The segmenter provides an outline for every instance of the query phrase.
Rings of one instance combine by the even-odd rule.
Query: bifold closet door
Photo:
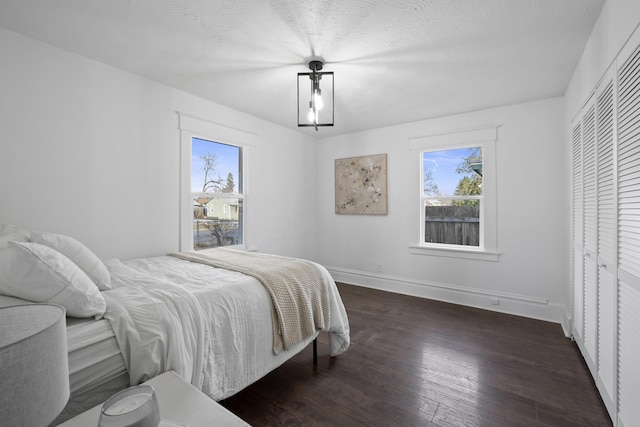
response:
[[[582,123],[579,118],[573,127],[572,140],[572,239],[572,258],[573,280],[572,295],[573,317],[572,321],[573,327],[572,333],[574,337],[578,342],[582,342],[584,336],[583,332],[584,324],[584,303],[583,268],[584,264],[583,257],[583,208],[582,165]]]
[[[587,105],[582,121],[583,143],[583,205],[584,212],[583,221],[583,248],[584,254],[583,258],[584,292],[583,296],[584,314],[584,327],[583,344],[588,357],[587,361],[595,378],[597,371],[597,341],[598,319],[597,284],[597,172],[596,149],[596,126],[595,103],[593,97],[591,102]]]
[[[638,398],[640,394],[640,204],[640,49],[638,42],[631,44],[636,48],[628,55],[621,56],[622,63],[617,72],[618,90],[617,124],[618,148],[618,297],[619,302],[618,335],[618,398],[619,420],[626,427],[637,425],[640,419],[640,406]]]
[[[598,249],[597,292],[598,321],[597,352],[597,384],[609,413],[615,418],[617,401],[616,391],[617,353],[617,287],[615,278],[616,266],[616,180],[614,162],[615,157],[614,137],[614,87],[612,77],[611,74],[597,90],[596,112],[597,142],[597,242]]]

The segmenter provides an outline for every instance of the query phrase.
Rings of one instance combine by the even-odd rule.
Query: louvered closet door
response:
[[[584,307],[584,330],[583,343],[588,355],[588,365],[594,371],[597,361],[597,253],[597,197],[596,176],[597,178],[595,103],[591,102],[587,107],[582,120],[583,144],[583,207],[584,211],[583,226],[583,244],[584,255],[583,259],[584,289],[583,301]]]
[[[640,241],[640,49],[636,49],[629,57],[618,70],[618,124],[617,128],[618,138],[618,288],[619,309],[618,332],[618,380],[619,418],[625,426],[638,425],[640,418]]]
[[[597,293],[598,305],[598,334],[597,338],[598,388],[609,411],[615,418],[616,408],[617,335],[617,293],[615,277],[616,267],[616,213],[614,152],[614,90],[612,78],[608,78],[597,90],[596,120],[597,136],[597,212],[598,224],[597,228],[598,262]]]
[[[572,261],[573,269],[573,334],[576,339],[581,342],[583,338],[584,317],[583,284],[583,253],[582,249],[583,243],[583,200],[582,177],[582,124],[579,119],[573,128],[572,141],[572,191],[573,257]]]
[[[597,332],[598,328],[597,287],[597,187],[596,134],[595,101],[587,105],[582,121],[583,139],[583,195],[584,221],[583,225],[584,231],[583,236],[584,256],[583,260],[584,288],[584,332],[583,343],[588,356],[588,364],[595,377],[597,362]]]

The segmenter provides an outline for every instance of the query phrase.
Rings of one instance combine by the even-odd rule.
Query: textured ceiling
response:
[[[604,0],[110,0],[0,0],[0,26],[80,54],[281,125],[319,137],[351,132],[564,94]],[[296,73],[307,71],[309,57],[320,56],[326,61],[324,71],[335,72],[335,127],[305,130],[297,127]]]

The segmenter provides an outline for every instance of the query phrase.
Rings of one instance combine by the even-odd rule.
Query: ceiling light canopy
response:
[[[333,72],[322,72],[323,66],[323,60],[313,60],[309,62],[309,68],[312,72],[298,73],[297,81],[298,103],[298,127],[315,127],[317,132],[319,126],[333,126],[334,122],[334,77]]]

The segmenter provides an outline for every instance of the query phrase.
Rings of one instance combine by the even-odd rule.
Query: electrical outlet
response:
[[[383,268],[381,263],[377,263],[376,265],[377,269],[377,272],[382,272]]]
[[[499,299],[492,299],[491,302],[492,305],[499,305],[500,302]]]

